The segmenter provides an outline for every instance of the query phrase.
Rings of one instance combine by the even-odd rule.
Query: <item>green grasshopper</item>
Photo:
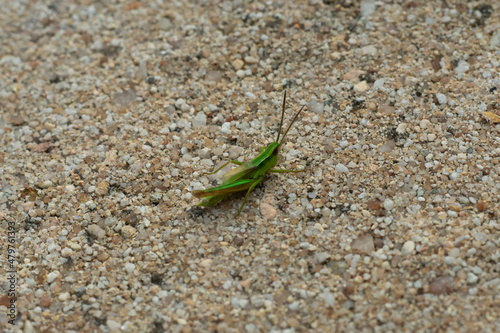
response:
[[[245,163],[235,160],[231,160],[212,172],[206,174],[214,174],[226,166],[231,163],[235,164],[239,166],[225,173],[222,178],[222,184],[218,186],[203,190],[195,190],[191,193],[197,198],[205,198],[197,205],[208,207],[213,206],[231,194],[242,191],[247,191],[242,204],[236,216],[238,216],[242,210],[251,191],[262,181],[267,173],[276,173],[301,172],[304,170],[296,170],[274,169],[279,159],[279,151],[286,136],[291,127],[305,106],[304,106],[296,113],[284,134],[280,139],[285,111],[286,95],[285,91],[283,100],[281,120],[276,140],[265,148],[261,148],[261,152],[257,157],[250,161]]]

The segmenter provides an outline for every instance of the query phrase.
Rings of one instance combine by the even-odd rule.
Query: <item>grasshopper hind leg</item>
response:
[[[226,195],[218,195],[214,196],[210,196],[205,198],[200,202],[196,206],[211,207],[215,205],[222,200],[228,196]]]

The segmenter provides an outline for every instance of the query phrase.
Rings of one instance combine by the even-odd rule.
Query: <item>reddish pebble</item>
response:
[[[487,208],[486,202],[485,202],[481,200],[477,202],[476,207],[480,213],[481,212],[482,212],[486,210]]]
[[[372,200],[367,203],[369,209],[376,210],[380,209],[381,207],[381,202],[378,200]]]
[[[429,285],[429,292],[435,295],[448,294],[449,294],[454,291],[453,283],[453,279],[447,276],[435,278]]]

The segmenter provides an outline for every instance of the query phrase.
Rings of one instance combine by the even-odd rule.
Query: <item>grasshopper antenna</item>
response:
[[[282,145],[281,144],[284,140],[285,137],[292,126],[293,124],[296,120],[298,116],[302,111],[305,107],[305,106],[306,105],[302,106],[300,110],[296,113],[287,129],[282,137],[281,142],[278,144]]]
[[[277,136],[277,138],[275,142],[277,142],[279,141],[280,135],[282,128],[284,116],[285,110],[286,98],[287,92],[285,89],[284,95],[282,107],[282,113],[280,125],[279,130]]]

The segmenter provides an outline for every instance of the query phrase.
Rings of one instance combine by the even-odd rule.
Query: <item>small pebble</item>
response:
[[[47,283],[52,283],[58,276],[59,278],[60,273],[58,271],[54,271],[47,274]]]
[[[221,133],[224,134],[230,134],[231,132],[231,128],[230,130],[231,124],[229,122],[225,122],[221,127]]]
[[[263,201],[261,201],[260,207],[260,211],[263,217],[264,217],[269,220],[271,220],[275,218],[278,214],[278,211],[271,205],[270,204]]]
[[[185,104],[187,103],[183,100],[185,99],[180,98],[176,100],[175,105],[175,106],[177,109],[181,109],[181,107]]]
[[[394,207],[394,201],[388,198],[384,200],[384,209],[386,209],[388,211],[392,210]]]
[[[322,114],[324,109],[324,104],[316,101],[315,100],[311,100],[308,104],[308,106],[309,110],[315,113]]]
[[[412,254],[415,248],[415,243],[412,241],[408,241],[404,243],[402,248],[401,251],[402,255],[407,255]]]
[[[436,96],[437,99],[439,104],[443,105],[447,104],[447,99],[446,95],[439,93],[437,93]]]
[[[467,72],[470,68],[469,64],[465,61],[461,60],[458,64],[456,68],[453,70],[457,73],[463,73]]]
[[[374,246],[374,242],[373,238],[370,234],[367,234],[360,236],[354,240],[351,244],[351,248],[356,251],[367,254],[369,254],[374,251],[375,247]]]
[[[58,298],[59,298],[60,301],[64,301],[63,302],[68,300],[69,298],[70,300],[70,294],[69,292],[65,292],[61,294],[60,294]]]
[[[124,225],[120,231],[122,236],[126,239],[128,239],[134,236],[136,233],[137,232],[135,228],[131,226],[127,225],[125,227]]]
[[[235,59],[232,63],[233,68],[238,71],[239,70],[243,68],[244,64],[244,62],[240,59]]]
[[[365,92],[368,88],[367,82],[366,81],[362,81],[360,82],[354,86],[354,91],[360,94]]]
[[[479,279],[474,273],[470,272],[467,275],[467,280],[469,284],[475,284],[477,283]]]
[[[92,224],[87,227],[87,229],[88,233],[94,237],[98,239],[103,239],[106,235],[105,231],[97,225],[93,224]]]
[[[331,258],[331,256],[329,253],[325,252],[316,252],[314,258],[314,262],[317,264],[322,264],[326,262],[327,260]]]
[[[244,58],[245,63],[250,64],[250,65],[255,64],[259,62],[259,59],[255,57],[251,56],[248,56]]]
[[[452,278],[447,276],[442,276],[444,277],[439,277],[433,280],[429,285],[429,292],[435,295],[449,294],[454,291],[453,280]]]
[[[347,173],[349,172],[348,168],[344,165],[340,163],[335,166],[335,171],[341,173]]]
[[[72,249],[68,248],[65,248],[61,250],[61,253],[62,257],[67,258],[71,256],[73,252]]]
[[[208,71],[205,78],[207,81],[220,82],[222,79],[222,73],[219,71]]]
[[[43,181],[40,186],[41,188],[45,189],[49,188],[53,186],[53,182],[49,180],[45,180],[47,181]]]
[[[125,266],[125,270],[129,273],[132,273],[135,269],[135,265],[133,263],[127,262],[129,263],[125,263],[124,268]]]
[[[158,24],[159,29],[164,30],[170,30],[173,26],[173,25],[170,19],[165,17],[163,17],[159,19]]]
[[[201,268],[208,270],[211,268],[212,264],[213,263],[211,259],[205,259],[201,261],[199,265],[200,265]]]
[[[456,181],[457,181],[459,177],[459,173],[455,172],[452,172],[449,177],[451,179],[449,180]]]

